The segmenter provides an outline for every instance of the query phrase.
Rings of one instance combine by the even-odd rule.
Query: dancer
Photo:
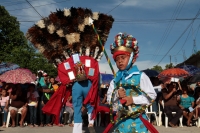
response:
[[[50,14],[49,17],[45,17],[45,19],[42,19],[28,30],[27,37],[44,56],[55,65],[58,69],[58,73],[61,83],[62,83],[59,88],[43,108],[42,110],[46,113],[50,114],[54,114],[55,118],[55,123],[58,123],[59,119],[60,110],[63,105],[71,94],[73,98],[72,102],[74,110],[74,124],[73,133],[82,133],[82,124],[81,111],[82,105],[86,107],[88,112],[89,122],[89,127],[93,127],[94,120],[96,116],[97,112],[98,97],[99,73],[99,68],[98,63],[103,55],[104,48],[102,47],[106,41],[114,20],[111,16],[97,12],[93,12],[89,9],[71,7],[70,9],[59,10]]]
[[[111,113],[113,110],[112,106],[114,106],[117,112],[118,117],[116,121],[110,121],[115,124],[114,131],[115,133],[122,132],[126,133],[131,132],[142,132],[147,133],[148,131],[143,122],[147,118],[145,112],[146,107],[156,98],[156,94],[149,78],[145,73],[139,71],[136,65],[133,65],[135,62],[138,56],[139,49],[137,45],[137,40],[131,35],[124,34],[120,33],[116,35],[114,42],[111,46],[111,52],[113,55],[113,59],[114,59],[119,70],[116,75],[114,79],[110,84],[109,89],[107,93],[107,99],[111,106]],[[121,104],[120,102],[121,99]]]

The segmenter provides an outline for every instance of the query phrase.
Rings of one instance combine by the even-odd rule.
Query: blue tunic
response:
[[[117,73],[117,75],[115,79],[114,78],[115,86],[119,86],[119,85],[126,90],[126,96],[132,96],[130,97],[142,95],[144,94],[140,91],[140,82],[141,72],[140,72],[139,71],[136,66],[134,66],[128,71],[124,73],[124,72]],[[142,115],[143,118],[147,119],[146,114],[145,115],[144,111],[141,111],[142,105],[137,105],[135,104],[131,106],[133,112],[138,112],[136,111],[140,110],[139,112],[132,116],[122,120],[116,123],[114,131],[114,133],[148,133],[148,131],[141,120],[140,121],[139,115]],[[119,101],[118,104],[118,113],[119,117],[124,115],[130,114],[131,112],[128,108],[127,106],[122,106]],[[139,72],[139,73],[137,74],[131,74],[134,72]],[[125,77],[129,77],[128,79]],[[124,74],[126,73],[126,75]]]

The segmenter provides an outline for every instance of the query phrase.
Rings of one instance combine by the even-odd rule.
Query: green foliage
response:
[[[3,6],[0,6],[0,54],[0,62],[10,62],[18,64],[21,68],[27,68],[31,70],[31,71],[35,73],[39,70],[43,70],[52,76],[56,76],[57,75],[57,71],[55,67],[51,64],[47,62],[49,61],[41,55],[42,54],[37,53],[32,44],[28,44],[28,42],[24,35],[20,30],[20,25],[16,18],[12,16],[10,16]]]
[[[163,71],[162,67],[157,65],[156,66],[152,66],[154,67],[150,69],[153,70],[155,70],[160,73],[162,71]]]
[[[165,69],[169,69],[174,67],[173,63],[169,63],[171,64],[166,64],[165,67]]]

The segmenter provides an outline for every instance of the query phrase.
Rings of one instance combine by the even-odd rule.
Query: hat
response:
[[[117,55],[124,54],[130,55],[133,51],[135,60],[138,57],[139,49],[137,41],[132,35],[129,35],[125,33],[119,33],[115,36],[114,43],[113,42],[110,46],[111,53],[113,54],[113,58],[115,59]]]
[[[40,20],[30,28],[28,30],[26,36],[29,41],[32,42],[35,47],[52,63],[56,66],[73,55],[78,53],[81,56],[87,56],[92,57],[98,61],[99,61],[103,55],[103,49],[99,40],[100,38],[103,45],[106,43],[110,30],[114,21],[113,17],[106,14],[96,12],[92,12],[91,9],[78,7],[79,8],[71,7],[72,8],[61,10],[59,9],[55,12],[51,12],[48,17],[43,18]],[[94,25],[92,26],[90,22],[92,20]],[[99,37],[98,38],[96,32],[98,32]],[[95,27],[95,31],[93,27],[93,26]]]
[[[44,72],[43,75],[44,77],[48,76],[48,74]]]

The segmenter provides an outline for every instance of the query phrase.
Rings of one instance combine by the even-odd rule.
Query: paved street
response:
[[[72,132],[72,128],[66,125],[67,126],[61,127],[56,127],[58,126],[50,127],[36,127],[38,128],[25,127],[23,128],[19,127],[11,128],[13,127],[5,128],[1,128],[0,132],[1,130],[1,132],[12,133],[10,132],[20,133],[70,133]],[[166,128],[163,126],[157,127],[156,125],[156,129],[161,133],[198,133],[200,132],[200,128],[194,127],[196,126],[190,127],[184,127],[180,128],[182,127],[174,128]],[[95,127],[96,133],[103,133],[101,132],[105,129],[102,127]],[[83,133],[88,133],[90,132],[86,129],[88,128],[83,128]]]

